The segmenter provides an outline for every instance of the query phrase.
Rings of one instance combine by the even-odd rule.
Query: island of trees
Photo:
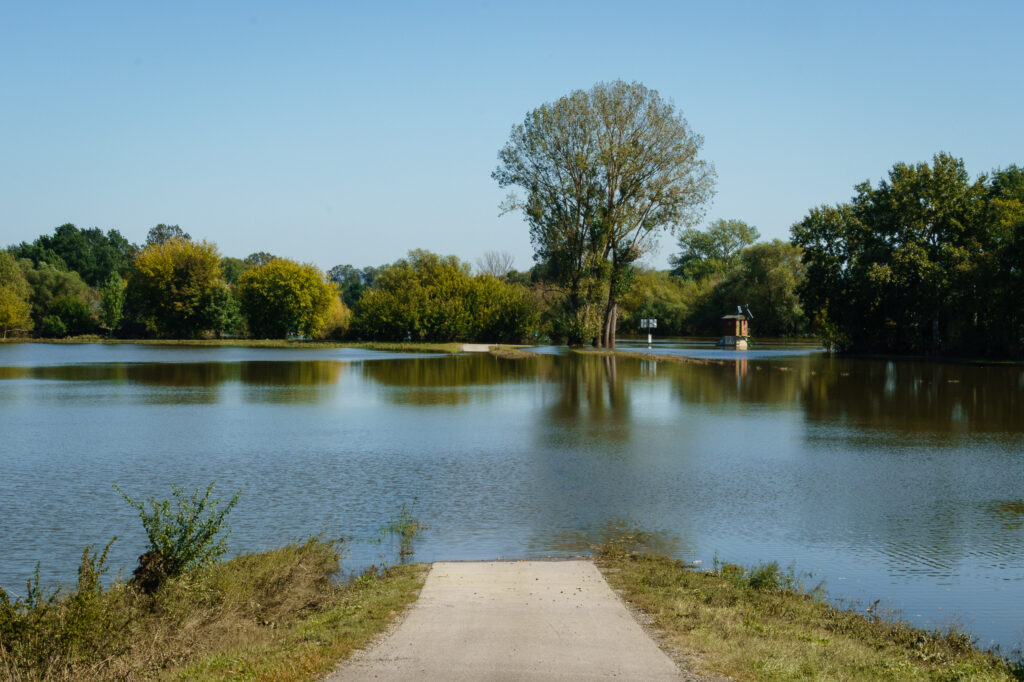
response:
[[[742,304],[755,313],[758,337],[816,335],[836,350],[855,352],[1024,356],[1024,170],[1014,165],[971,179],[962,160],[941,152],[928,163],[896,164],[877,186],[864,181],[847,204],[815,207],[791,227],[791,241],[761,241],[757,228],[738,219],[718,219],[698,228],[714,189],[715,168],[700,157],[702,141],[672,104],[641,84],[617,81],[574,92],[534,110],[514,126],[492,177],[513,191],[503,209],[520,212],[528,223],[536,263],[526,271],[513,270],[511,256],[492,250],[472,264],[416,248],[395,263],[373,266],[339,265],[327,270],[261,251],[242,258],[221,255],[215,243],[194,239],[177,225],[157,224],[138,246],[116,231],[67,225],[0,251],[0,335],[52,338],[96,334],[125,338],[280,338],[513,343],[538,341],[614,347],[617,333],[637,332],[642,318],[656,318],[664,335],[717,335],[721,315]],[[644,267],[640,261],[666,232],[676,239],[669,271]]]

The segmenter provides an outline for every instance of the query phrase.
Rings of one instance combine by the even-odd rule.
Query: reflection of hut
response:
[[[746,350],[748,347],[747,338],[749,334],[748,319],[743,313],[727,315],[722,317],[722,330],[723,336],[717,342],[717,346],[730,347],[739,350]]]

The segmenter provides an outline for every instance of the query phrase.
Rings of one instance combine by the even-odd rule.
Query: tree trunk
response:
[[[618,314],[617,304],[614,297],[610,296],[608,305],[605,312],[605,316],[602,331],[602,343],[605,348],[614,349]]]

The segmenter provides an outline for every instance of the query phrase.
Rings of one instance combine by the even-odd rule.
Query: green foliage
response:
[[[491,175],[503,187],[519,187],[527,193],[523,198],[511,195],[505,209],[522,211],[528,223],[537,261],[547,267],[548,281],[561,287],[566,295],[554,322],[574,345],[596,340],[601,345],[613,345],[619,297],[629,290],[628,271],[663,229],[693,224],[700,217],[703,204],[710,198],[715,177],[713,167],[697,157],[703,138],[693,133],[673,105],[640,83],[599,83],[588,91],[578,90],[528,113],[523,123],[513,127],[509,141],[499,153],[499,166]],[[593,316],[601,320],[594,329]]]
[[[20,669],[21,674],[46,672],[45,678],[61,676],[77,666],[90,663],[107,655],[123,652],[126,648],[120,640],[129,627],[127,619],[110,614],[109,601],[105,599],[101,578],[107,571],[106,558],[114,537],[98,555],[89,545],[84,549],[78,572],[78,581],[74,588],[66,592],[60,589],[46,590],[40,585],[38,565],[34,576],[27,581],[26,597],[11,602],[5,592],[0,589],[0,674]]]
[[[236,285],[242,273],[252,266],[241,259],[232,257],[225,257],[221,259],[221,268],[224,280],[230,286]]]
[[[23,273],[21,268],[12,255],[6,251],[0,251],[0,330],[4,339],[10,330],[26,331],[32,329],[33,323],[31,316],[32,307],[30,301],[31,288]]]
[[[94,288],[100,286],[114,273],[126,273],[137,249],[115,229],[104,234],[99,228],[80,229],[69,223],[56,228],[53,235],[42,235],[30,245],[24,243],[16,248],[18,258],[28,258],[36,266],[46,263],[60,270],[77,272],[83,281]]]
[[[39,333],[44,336],[51,336],[44,331],[42,322],[45,317],[62,318],[61,312],[54,308],[60,300],[72,300],[82,302],[90,311],[97,295],[82,279],[77,272],[68,272],[44,261],[34,266],[30,261],[22,259],[19,263],[31,290],[30,299],[32,306],[32,315]],[[62,319],[62,323],[65,328],[75,321]]]
[[[146,246],[161,245],[173,240],[178,240],[191,241],[191,236],[185,232],[177,225],[169,225],[161,223],[150,229],[147,234]]]
[[[685,229],[678,238],[680,253],[670,258],[670,262],[674,267],[672,274],[685,279],[700,280],[710,276],[725,274],[738,264],[741,251],[757,242],[760,236],[756,228],[742,221],[719,219],[709,224],[706,230],[702,231],[692,228]]]
[[[803,249],[808,278],[800,291],[804,306],[826,338],[839,348],[875,352],[941,352],[1012,355],[1024,353],[1024,304],[1021,267],[1024,208],[1019,169],[1015,166],[971,182],[962,161],[947,154],[937,154],[930,164],[896,164],[877,188],[866,182],[857,186],[853,200],[846,205],[816,208],[792,228],[793,241]]]
[[[229,530],[225,524],[225,518],[241,496],[240,490],[224,505],[220,506],[221,498],[211,498],[216,484],[212,483],[204,491],[196,490],[190,495],[183,489],[172,485],[173,499],[135,501],[116,485],[114,487],[139,514],[149,541],[148,558],[142,561],[136,577],[144,584],[148,581],[156,587],[164,580],[212,563],[226,552]]]
[[[657,335],[676,336],[690,333],[688,323],[694,300],[694,286],[690,283],[681,281],[665,272],[650,270],[641,270],[637,274],[633,288],[622,298],[623,318],[621,326],[623,330],[640,333],[640,320],[653,318],[658,320]]]
[[[376,277],[376,285],[363,293],[355,312],[353,328],[355,335],[371,340],[460,341],[486,341],[502,343],[516,343],[528,337],[536,327],[538,317],[529,293],[523,286],[510,284],[486,275],[471,277],[469,266],[453,256],[444,257],[422,250],[414,250],[404,259],[379,271]]]
[[[277,259],[278,257],[267,252],[260,251],[249,254],[243,261],[250,267],[265,265]]]
[[[325,280],[323,273],[312,264],[300,264],[289,259],[273,258],[262,264],[256,265],[242,274],[239,279],[238,290],[242,310],[248,321],[250,333],[259,338],[285,338],[291,334],[315,337],[321,334],[326,328],[333,301],[337,298],[335,286]]]
[[[378,269],[373,267],[358,269],[350,264],[333,266],[327,273],[329,279],[338,286],[345,305],[351,308],[355,307],[365,289],[374,286]]]
[[[429,527],[423,524],[415,515],[415,501],[410,505],[403,503],[397,518],[391,519],[388,525],[382,528],[380,532],[382,537],[393,537],[398,539],[399,545],[399,559],[402,564],[407,564],[414,554],[413,544],[416,537]]]
[[[225,286],[221,275],[219,254],[215,245],[204,241],[196,242],[178,238],[173,238],[161,243],[151,243],[136,258],[128,285],[128,297],[132,308],[146,324],[148,329],[162,336],[177,338],[194,338],[223,327],[223,314],[228,300],[225,296]]]
[[[97,324],[92,314],[90,305],[81,299],[65,296],[54,301],[49,310],[49,317],[59,318],[66,330],[67,335],[75,336],[89,334],[95,332]]]
[[[101,292],[101,320],[111,334],[117,327],[123,315],[125,299],[125,283],[119,274],[115,273],[106,282]]]

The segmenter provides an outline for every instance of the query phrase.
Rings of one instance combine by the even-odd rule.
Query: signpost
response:
[[[648,329],[648,345],[650,346],[652,343],[652,337],[651,330],[657,327],[657,318],[642,318],[640,325],[641,329]]]

